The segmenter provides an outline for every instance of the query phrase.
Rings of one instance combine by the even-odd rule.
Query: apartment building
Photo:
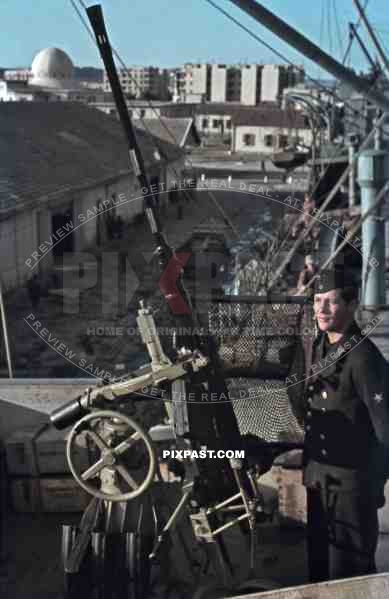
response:
[[[32,73],[30,69],[22,68],[17,68],[15,69],[8,69],[4,70],[3,77],[4,81],[22,81],[27,82],[32,75]]]
[[[281,103],[283,88],[296,85],[304,80],[304,70],[300,67],[285,65],[239,64],[232,65],[222,64],[210,64],[206,63],[198,64],[186,63],[176,74],[177,80],[175,100],[180,102],[193,103],[206,101],[219,103],[234,102],[249,106],[254,106],[264,102]]]
[[[275,102],[280,103],[282,99],[283,90],[289,87],[293,87],[304,81],[304,72],[302,67],[291,65],[270,65],[263,65],[261,76],[261,102]]]
[[[120,69],[118,73],[119,77],[124,93],[130,94],[135,97],[139,98],[146,94],[157,99],[165,100],[169,98],[169,70],[151,66],[137,66],[126,69]],[[104,72],[103,89],[106,92],[110,92],[111,90],[108,78],[106,72]]]
[[[186,63],[180,68],[176,70],[176,100],[190,103],[206,101],[210,101],[210,88],[211,78],[210,65],[206,64],[200,64]]]

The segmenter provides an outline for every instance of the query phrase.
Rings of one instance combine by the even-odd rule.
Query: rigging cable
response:
[[[324,0],[326,1],[327,11],[326,17],[327,21],[327,26],[328,44],[329,52],[331,56],[333,53],[333,40],[331,26],[331,7],[330,0]]]
[[[343,54],[343,42],[341,32],[340,21],[336,5],[336,0],[332,0],[333,2],[333,11],[335,23],[336,32],[338,45],[339,57]]]
[[[342,62],[344,65],[346,61],[350,54],[351,49],[354,39],[354,35],[350,35],[348,45],[345,52]],[[359,15],[359,17],[356,24],[355,23],[355,28],[358,29],[361,23],[361,18]],[[363,10],[366,10],[369,0],[366,0],[364,5]]]
[[[345,107],[348,106],[353,113],[361,117],[366,121],[368,117],[359,110],[355,109],[350,103],[346,101],[333,91],[322,85],[321,83],[305,73],[304,69],[293,64],[286,56],[266,42],[259,36],[233,16],[227,11],[222,8],[212,0],[204,0],[237,25],[262,45],[263,45],[287,63],[304,73],[308,79],[314,83],[326,93],[341,101]],[[322,177],[319,178],[318,183],[315,187],[315,191],[318,185],[330,167],[333,159],[330,157],[329,163],[325,171],[323,172]],[[369,91],[375,86],[376,82],[374,80]],[[367,6],[368,0],[366,0],[365,7]]]
[[[334,98],[343,103],[345,107],[348,106],[351,112],[360,117],[366,121],[368,117],[361,111],[355,108],[332,90],[322,84],[309,75],[305,73],[304,69],[294,64],[283,54],[272,46],[234,17],[229,12],[222,8],[212,0],[204,0],[243,30],[251,37],[253,38],[272,52],[288,64],[294,67],[301,72],[320,89]],[[333,159],[330,155],[329,163],[327,167],[321,175],[317,182],[317,184],[311,192],[313,194],[331,166]],[[337,150],[334,150],[334,156],[336,157]],[[376,82],[373,83],[370,89],[373,88]],[[339,155],[341,155],[341,149]]]
[[[319,277],[320,273],[328,267],[349,241],[360,228],[365,220],[375,212],[385,198],[385,196],[389,188],[389,182],[386,182],[377,194],[371,207],[361,216],[356,217],[353,222],[347,236],[342,241],[336,249],[321,266],[318,271],[307,283],[304,287],[304,289],[311,287],[315,280]]]
[[[204,0],[233,22],[259,43],[264,46],[285,62],[299,71],[318,88],[338,101],[348,105],[352,113],[356,116],[360,116],[366,120],[366,117],[363,112],[354,107],[331,89],[322,84],[319,80],[315,79],[305,72],[304,68],[298,65],[296,65],[281,52],[277,50],[267,42],[224,9],[218,5],[212,0]]]
[[[210,189],[207,189],[207,194],[221,215],[224,221],[230,228],[238,239],[240,237],[239,232]],[[174,135],[152,104],[149,99],[147,102],[157,117],[162,126],[166,131],[173,141],[173,142],[179,149],[179,145]],[[95,39],[90,29],[88,24],[76,4],[75,0],[70,0],[71,3],[88,33],[92,39],[94,44],[96,45]],[[145,121],[139,111],[140,119],[147,134],[155,146],[155,139]],[[124,69],[128,71],[126,65],[116,50],[112,46],[112,52]],[[182,150],[182,154],[193,169],[193,163],[186,153]],[[167,168],[171,170],[177,176],[178,174],[174,166],[166,164]],[[84,0],[78,0],[85,11],[86,7]],[[128,101],[132,109],[137,112],[140,110]],[[131,79],[139,89],[140,85],[132,76]],[[187,189],[183,188],[181,190],[187,198],[188,196]]]
[[[239,233],[225,212],[211,192],[207,189],[207,194],[221,214],[225,223],[232,229],[237,238],[239,238]],[[94,44],[96,45],[96,41],[89,26],[75,2],[75,0],[70,0],[72,5],[85,28],[92,39]],[[155,137],[152,134],[144,119],[141,116],[140,120],[142,121],[145,131],[153,145],[160,149],[156,143]],[[179,147],[176,139],[174,135],[161,118],[157,111],[152,107],[162,125],[173,140],[175,144]],[[117,343],[114,347],[115,358],[120,354],[123,348],[124,342],[119,338]],[[120,63],[125,69],[126,66],[116,50],[112,48],[113,53]],[[172,170],[178,179],[178,174],[173,165],[166,164],[166,168]],[[86,9],[85,3],[81,0],[79,0],[82,7]],[[123,318],[124,324],[127,320],[127,314]],[[187,195],[187,191],[183,187],[182,191]],[[183,156],[187,157],[186,153],[182,152]],[[137,110],[137,108],[132,104],[133,109]],[[152,106],[150,100],[148,105]]]
[[[217,201],[212,192],[208,189],[208,194],[211,199],[221,214],[224,220],[232,229],[238,238],[239,233],[222,208]],[[148,103],[154,113],[156,114],[162,125],[174,140],[175,139],[165,122],[161,118],[159,114],[155,109],[149,100]],[[75,5],[75,0],[70,0],[76,10],[79,17],[95,43],[93,35],[79,10]],[[307,77],[319,85],[328,93],[336,97],[333,91],[319,84],[313,79],[308,76]],[[115,55],[123,67],[126,68],[126,65],[119,55],[117,51],[113,49]],[[366,118],[365,115],[350,105],[350,109],[356,114],[360,114],[361,118]],[[152,136],[142,116],[140,119],[151,138]],[[281,58],[290,64],[293,64],[288,59],[278,52]],[[322,174],[323,178],[331,164],[332,157],[330,157],[330,161],[326,170]],[[85,1],[81,0],[78,0],[82,7],[86,9]],[[247,31],[257,39],[261,41],[255,34],[243,26]],[[264,42],[273,52],[277,53],[277,51],[269,45]],[[211,4],[226,14],[222,9],[213,3]],[[192,161],[187,157],[189,164],[193,167]],[[233,19],[238,24],[242,26],[238,21],[227,15],[228,17]],[[337,150],[335,150],[334,154],[336,157]],[[175,170],[173,166],[169,168]],[[135,110],[139,110],[136,108],[132,105]],[[318,181],[320,184],[321,176]],[[136,82],[135,82],[138,86],[140,85]]]
[[[283,60],[289,64],[295,66],[289,59],[261,38],[237,19],[233,17],[230,13],[219,6],[212,0],[204,0],[237,25],[257,41],[268,49],[269,49]],[[314,188],[311,193],[313,194],[317,190],[320,183],[323,179],[331,166],[338,151],[336,148],[335,150],[329,158],[328,165],[319,178]],[[304,240],[309,234],[312,227],[302,232],[293,247],[295,251],[287,254],[290,256],[289,260]],[[308,75],[307,77],[326,92],[332,94],[333,97],[339,99],[339,96]],[[277,270],[276,275],[273,280],[273,285],[284,271],[286,266],[285,260]],[[277,257],[289,237],[289,232],[275,256],[274,259]],[[352,111],[366,119],[366,115],[351,107]],[[350,106],[351,105],[343,100],[345,106]],[[330,193],[329,198],[333,198],[335,194]],[[340,183],[336,186],[336,190],[340,189]],[[327,206],[328,202],[325,202],[322,206]],[[373,82],[371,88],[373,88],[376,82]],[[342,152],[342,149],[339,150],[339,156]],[[347,174],[349,171],[349,166],[346,170]],[[297,67],[297,69],[302,70],[301,68]]]
[[[255,34],[236,19],[229,14],[211,0],[205,0],[247,32],[251,36],[255,38],[258,42],[264,45],[273,52],[280,57],[287,63],[292,65],[293,63],[283,55],[261,39],[260,37]],[[317,86],[322,88],[327,93],[328,93],[334,97],[339,99],[339,96],[334,92],[321,84],[308,75],[307,78],[313,81]],[[88,31],[91,34],[88,27],[78,9],[75,5],[74,0],[70,0]],[[120,60],[121,64],[124,64],[117,52],[113,50],[116,57]],[[353,107],[349,106],[354,114],[361,113]],[[79,0],[80,4],[85,8],[86,8],[85,4],[83,0]],[[331,164],[329,163],[326,170],[322,176],[324,176]],[[165,128],[169,130],[166,124],[161,120]],[[304,71],[300,67],[295,67],[301,71]],[[345,105],[349,103],[344,102]],[[365,115],[362,116],[366,119]],[[147,128],[146,124],[143,125]],[[150,102],[148,103],[152,106]],[[318,182],[320,182],[320,178]]]
[[[321,10],[320,25],[319,44],[321,47],[323,43],[324,33],[324,22],[325,8],[325,4],[326,0],[321,0]],[[319,78],[319,76],[322,70],[320,66],[321,65],[317,65],[316,70],[316,77]]]

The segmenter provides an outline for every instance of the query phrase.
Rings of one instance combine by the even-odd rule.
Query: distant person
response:
[[[178,196],[179,192],[178,191],[178,187],[177,182],[174,181],[171,188],[169,192],[169,201],[172,205],[176,205],[178,202]]]
[[[317,271],[317,268],[315,264],[314,257],[309,254],[305,258],[305,263],[303,269],[300,274],[298,279],[296,291],[296,295],[312,294],[313,287],[306,289],[305,287],[315,275]]]
[[[314,210],[316,203],[313,197],[309,193],[305,193],[304,200],[302,208],[302,212],[294,224],[292,230],[292,238],[296,239],[310,226],[314,217]],[[305,249],[303,253],[308,254],[314,251],[316,242],[318,238],[319,227],[319,223],[316,223],[306,236],[303,243]]]
[[[307,227],[311,222],[313,210],[315,207],[315,201],[311,195],[305,192],[304,196],[304,200],[300,216],[298,218],[295,223],[293,227],[292,232],[293,237],[297,237],[300,233],[301,229]]]
[[[126,267],[128,255],[128,252],[123,250],[119,252],[119,271],[122,275],[123,274],[126,272]]]
[[[123,218],[119,215],[113,218],[113,238],[116,239],[121,239],[123,235],[124,223]]]
[[[81,334],[79,340],[80,340],[80,344],[87,355],[93,355],[94,351],[93,346],[91,340],[87,334]]]
[[[27,288],[30,301],[33,308],[35,309],[39,306],[41,295],[41,288],[38,276],[37,274],[34,274],[29,280],[27,284]]]

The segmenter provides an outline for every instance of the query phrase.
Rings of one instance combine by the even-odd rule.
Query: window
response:
[[[203,129],[207,129],[209,126],[209,120],[207,118],[203,118],[202,121],[202,127]]]
[[[274,135],[268,134],[264,136],[264,142],[266,147],[272,147],[274,142],[273,141],[273,136]]]
[[[281,134],[280,136],[279,134],[279,141],[278,139],[279,147],[281,148],[285,148],[288,144],[288,136],[286,135]]]
[[[255,144],[255,135],[253,134],[244,134],[243,137],[243,145],[248,146],[254,146]]]
[[[231,127],[231,120],[227,120],[226,123],[226,129],[229,129],[230,131]]]
[[[145,116],[145,109],[140,109],[140,118],[146,117]]]

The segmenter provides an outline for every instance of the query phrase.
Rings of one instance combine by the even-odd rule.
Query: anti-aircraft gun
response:
[[[67,454],[70,469],[78,484],[93,497],[78,526],[63,526],[62,551],[67,597],[130,598],[152,597],[153,564],[163,581],[171,533],[178,521],[186,518],[191,522],[193,538],[206,554],[204,562],[182,537],[182,551],[186,552],[194,584],[200,584],[212,561],[222,588],[236,588],[235,572],[223,538],[223,532],[236,524],[249,539],[249,572],[254,573],[255,525],[267,517],[257,480],[260,473],[269,469],[276,454],[294,447],[296,443],[269,442],[262,405],[258,411],[258,398],[249,395],[242,401],[241,384],[247,378],[266,381],[266,393],[272,415],[272,429],[288,430],[290,417],[284,396],[280,401],[280,388],[284,388],[290,359],[283,360],[281,350],[295,340],[304,302],[301,298],[273,298],[273,304],[262,298],[220,297],[205,308],[207,335],[177,335],[174,352],[168,356],[162,346],[150,307],[140,304],[137,323],[151,363],[120,380],[87,389],[84,394],[51,415],[52,424],[60,429],[74,424],[68,437]],[[142,189],[149,189],[145,168],[117,74],[100,6],[92,6],[87,12],[107,74],[128,145],[130,161]],[[161,289],[174,315],[177,330],[196,331],[202,328],[181,277],[167,277]],[[162,273],[173,260],[175,274],[184,270],[164,238],[151,193],[144,195],[145,214],[149,222]],[[132,403],[144,398],[164,401],[167,413],[165,422],[146,431],[127,413]],[[180,452],[184,459],[171,459],[167,467],[183,484],[173,506],[163,511],[165,488],[156,449],[161,445]],[[85,447],[89,453],[89,465],[86,469],[77,466],[78,447]],[[188,451],[206,452],[206,459],[189,459]],[[275,328],[272,334],[263,333],[262,328],[270,324]],[[229,457],[231,450],[246,453],[243,457]],[[261,580],[251,588],[271,588]],[[231,400],[231,388],[238,389],[237,401]],[[261,426],[252,434],[252,424],[259,419]],[[295,331],[291,337],[286,331],[289,325]],[[225,382],[235,376],[235,386]],[[192,310],[182,309],[183,303]]]

